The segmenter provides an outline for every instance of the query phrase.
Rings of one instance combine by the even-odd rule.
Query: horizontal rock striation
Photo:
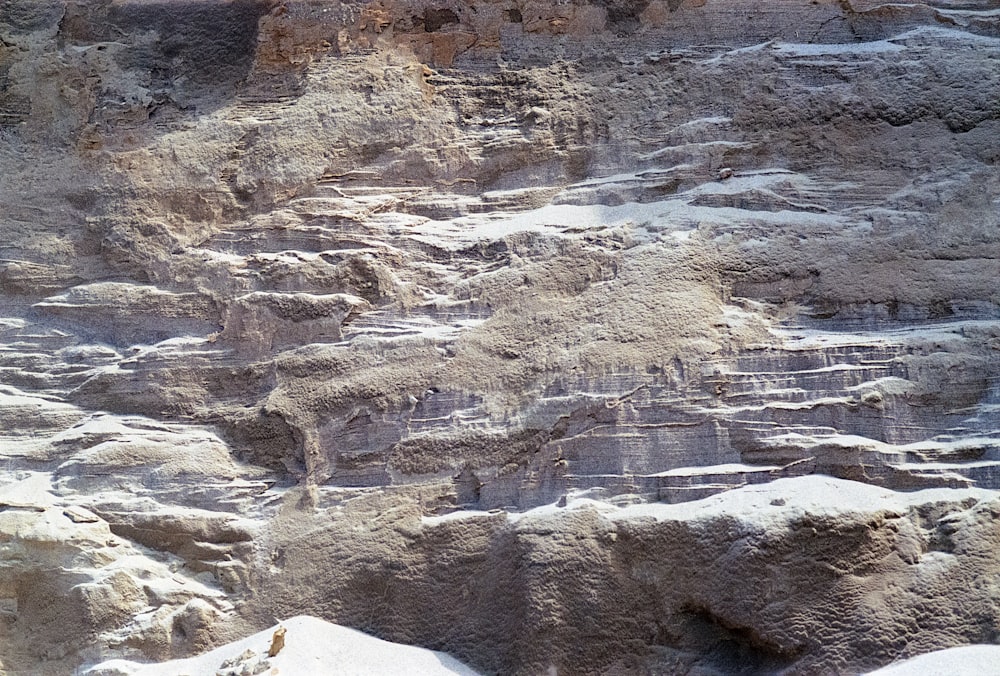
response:
[[[105,661],[181,659],[303,613],[453,654],[484,674],[857,673],[927,651],[998,640],[996,504],[1000,481],[1000,18],[993,0],[922,3],[691,0],[638,2],[193,0],[15,0],[0,4],[0,608],[0,655],[8,673],[66,673]]]

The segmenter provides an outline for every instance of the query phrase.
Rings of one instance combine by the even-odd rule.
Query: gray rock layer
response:
[[[65,674],[108,659],[162,660],[186,657],[305,613],[398,641],[448,651],[487,674],[851,674],[942,647],[997,642],[1000,458],[1000,6],[994,1],[910,3],[697,0],[605,1],[301,1],[9,0],[0,4],[0,667],[13,674]]]

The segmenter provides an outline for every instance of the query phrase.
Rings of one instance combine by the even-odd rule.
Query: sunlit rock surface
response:
[[[448,652],[482,674],[862,673],[932,650],[1000,641],[1000,172],[1000,4],[994,1],[908,3],[696,0],[636,2],[195,0],[11,0],[0,5],[0,661],[8,674],[62,674],[94,666],[184,659],[305,614],[400,642]]]
[[[479,676],[475,672],[448,655],[420,648],[389,643],[348,628],[339,626],[308,616],[296,616],[247,638],[224,645],[196,657],[151,664],[112,660],[98,664],[84,672],[88,676],[174,676],[179,673],[236,676],[244,674],[283,674],[289,676],[310,676],[331,671],[340,674],[368,674],[372,676],[393,676],[403,672],[417,676]]]

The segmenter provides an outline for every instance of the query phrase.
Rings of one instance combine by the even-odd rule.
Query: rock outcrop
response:
[[[10,673],[61,674],[111,660],[182,660],[301,613],[451,654],[484,674],[859,673],[928,651],[999,640],[1000,378],[1000,8],[994,0],[910,4],[852,1],[386,0],[187,0],[10,0],[0,4],[0,667]]]

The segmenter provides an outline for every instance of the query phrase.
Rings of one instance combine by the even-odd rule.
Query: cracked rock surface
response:
[[[303,614],[451,655],[483,674],[856,674],[929,652],[1000,640],[1000,2],[658,0],[440,0],[9,0],[0,4],[0,666],[8,674],[131,673],[137,663],[188,658]]]

